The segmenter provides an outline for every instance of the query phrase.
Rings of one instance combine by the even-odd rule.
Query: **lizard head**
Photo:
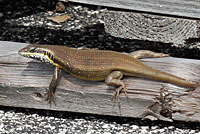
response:
[[[29,45],[23,48],[18,51],[19,55],[26,57],[31,58],[42,61],[42,62],[46,62],[51,63],[52,59],[53,58],[48,49],[47,49],[42,45],[32,44],[34,45]]]

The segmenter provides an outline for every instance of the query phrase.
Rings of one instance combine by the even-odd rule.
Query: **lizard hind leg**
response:
[[[107,85],[116,87],[116,90],[113,96],[113,98],[117,97],[119,103],[119,96],[121,91],[124,90],[125,95],[127,96],[127,90],[125,86],[125,85],[122,80],[119,80],[123,77],[123,73],[120,71],[114,71],[110,73],[105,80],[105,81]]]
[[[130,56],[137,59],[146,58],[156,58],[165,57],[169,57],[170,55],[169,54],[159,53],[154,52],[149,50],[139,50],[129,53]]]

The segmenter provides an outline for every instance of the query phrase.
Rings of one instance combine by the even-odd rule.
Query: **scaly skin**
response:
[[[38,45],[30,45],[20,50],[19,49],[19,54],[23,56],[28,57],[35,59],[41,60],[41,56],[45,62],[49,62],[53,64],[56,68],[56,69],[60,68],[66,71],[72,75],[79,78],[92,81],[98,81],[105,80],[107,85],[115,86],[117,89],[113,97],[118,97],[121,90],[124,90],[126,94],[126,88],[124,84],[120,79],[125,75],[130,76],[135,76],[162,81],[186,87],[195,88],[197,84],[194,82],[185,80],[185,79],[163,72],[156,70],[147,66],[138,60],[139,58],[146,57],[162,57],[169,56],[161,53],[155,53],[150,51],[144,50],[134,52],[129,55],[117,52],[104,50],[90,49],[79,49],[69,48],[64,46],[48,45]],[[52,98],[55,94],[56,86],[51,84],[49,87],[49,94],[48,98]],[[57,73],[51,83],[57,83],[57,78]],[[51,104],[52,99],[48,99]],[[36,57],[33,56],[38,56]]]

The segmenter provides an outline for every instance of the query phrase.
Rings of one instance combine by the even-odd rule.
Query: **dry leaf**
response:
[[[66,21],[70,19],[71,19],[71,17],[67,15],[60,15],[62,16],[49,17],[46,18],[49,20],[51,20],[57,23],[61,23]]]

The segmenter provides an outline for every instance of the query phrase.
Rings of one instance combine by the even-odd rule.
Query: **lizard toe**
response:
[[[46,88],[47,92],[44,94],[48,97],[46,97],[46,102],[47,100],[48,104],[50,104],[51,107],[52,101],[56,106],[55,99],[55,94],[49,90],[47,89]]]
[[[120,94],[122,90],[123,90],[126,97],[127,97],[127,87],[126,89],[125,85],[121,85],[120,87],[116,88],[116,90],[113,96],[113,100],[114,98],[118,98],[119,99]]]

